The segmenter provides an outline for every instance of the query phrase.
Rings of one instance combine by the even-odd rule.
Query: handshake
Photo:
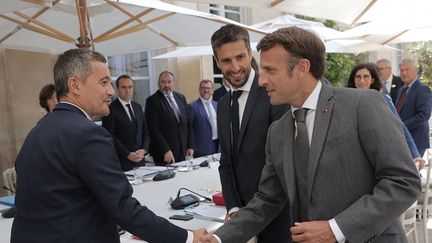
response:
[[[200,228],[202,229],[192,230],[193,234],[193,243],[220,243],[213,234],[207,232],[205,228]]]

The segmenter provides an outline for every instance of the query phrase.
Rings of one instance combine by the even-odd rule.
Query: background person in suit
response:
[[[215,32],[212,36],[211,41],[215,59],[225,78],[230,84],[232,92],[219,99],[217,113],[219,141],[221,149],[221,154],[219,170],[223,194],[227,210],[227,219],[234,217],[238,209],[246,205],[252,198],[257,189],[263,167],[265,163],[265,146],[267,131],[271,123],[279,118],[287,110],[288,106],[272,106],[264,88],[258,86],[258,75],[251,66],[252,59],[249,35],[245,29],[235,25],[226,25]],[[286,229],[290,226],[288,206],[286,207],[274,221],[257,235],[258,242],[291,242],[290,235]],[[238,95],[238,108],[231,105],[237,102],[233,96]]]
[[[102,118],[102,125],[112,134],[115,144],[117,153],[120,159],[122,169],[125,171],[131,170],[135,167],[145,165],[144,157],[148,150],[149,142],[149,136],[143,110],[141,105],[131,100],[133,95],[133,81],[131,77],[127,75],[120,75],[115,82],[118,92],[118,96],[110,105],[110,114],[107,116]]]
[[[54,242],[93,242],[116,243],[120,242],[117,225],[149,242],[174,242],[183,243],[194,238],[197,243],[198,234],[205,230],[189,232],[174,225],[165,219],[157,216],[131,196],[133,189],[121,169],[112,138],[108,131],[90,120],[95,117],[108,115],[111,97],[114,93],[106,59],[102,54],[86,49],[72,49],[59,56],[54,67],[54,77],[56,90],[61,102],[49,116],[39,122],[28,135],[16,160],[17,179],[16,208],[16,216],[13,223],[11,237],[11,243]]]
[[[413,60],[409,59],[403,59],[399,66],[401,77],[404,86],[399,89],[396,103],[396,107],[402,120],[410,132],[421,156],[423,155],[426,149],[430,147],[429,136],[429,126],[428,121],[431,115],[432,99],[431,90],[425,85],[420,82],[417,77],[418,67],[417,63]]]
[[[382,92],[385,93],[389,94],[394,104],[396,104],[397,94],[398,90],[403,84],[399,76],[393,75],[391,62],[387,59],[381,59],[376,62],[376,64],[377,64],[381,82],[383,86]]]
[[[377,69],[376,65],[372,63],[361,63],[353,67],[349,77],[347,87],[367,90],[370,89],[374,89],[381,92],[382,86]],[[382,93],[383,96],[391,110],[394,115],[396,116],[402,127],[406,141],[410,151],[413,158],[413,163],[419,163],[419,169],[423,168],[425,162],[423,158],[422,158],[410,133],[402,121],[389,95],[385,93]]]
[[[217,115],[216,117],[217,102],[212,100],[212,97],[214,89],[213,82],[209,80],[202,80],[199,85],[199,89],[200,97],[188,105],[188,112],[189,118],[193,132],[195,144],[194,156],[199,157],[217,153],[219,147],[217,129]]]
[[[214,233],[225,243],[244,242],[261,229],[279,212],[285,203],[290,205],[294,217],[291,229],[293,241],[298,242],[361,242],[407,242],[405,234],[398,217],[416,200],[420,193],[420,181],[413,163],[406,143],[392,143],[404,139],[400,125],[380,94],[376,91],[336,88],[321,84],[319,80],[324,74],[324,61],[325,47],[322,41],[312,33],[298,27],[282,28],[267,35],[259,42],[257,49],[261,51],[260,67],[261,73],[259,83],[266,88],[272,104],[291,103],[292,111],[273,123],[269,129],[266,147],[266,162],[258,190],[254,197],[245,208],[240,209],[237,216]],[[215,237],[208,235],[204,240],[218,242]]]
[[[147,98],[145,113],[150,136],[150,153],[153,157],[156,165],[164,165],[185,160],[185,156],[193,156],[194,152],[193,148],[194,146],[192,130],[188,121],[187,103],[184,95],[174,91],[174,75],[168,71],[164,71],[159,75],[158,82],[159,90]]]

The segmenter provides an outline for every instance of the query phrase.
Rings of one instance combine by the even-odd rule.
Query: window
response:
[[[151,63],[151,59],[148,52],[142,52],[138,53],[128,54],[108,57],[108,63],[110,72],[112,76],[113,84],[115,88],[115,81],[118,76],[125,74],[131,76],[134,81],[134,89],[133,100],[138,103],[145,107],[145,102],[147,97],[150,96],[150,85],[151,69],[150,67]]]

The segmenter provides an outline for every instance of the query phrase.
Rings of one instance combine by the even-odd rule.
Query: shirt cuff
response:
[[[188,230],[187,231],[187,235],[188,233],[186,243],[193,243],[193,237],[194,239],[193,232]]]
[[[230,215],[235,212],[239,211],[241,209],[238,207],[235,207],[231,208],[228,212],[229,216]]]
[[[221,239],[215,234],[213,234],[214,238],[219,242],[217,243],[222,243]]]
[[[340,229],[335,219],[334,218],[328,221],[331,229],[336,238],[337,242],[342,243],[344,243],[346,239],[344,235]]]

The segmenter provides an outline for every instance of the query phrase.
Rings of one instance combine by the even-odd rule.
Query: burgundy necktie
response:
[[[396,106],[398,112],[400,112],[401,109],[404,103],[404,100],[407,93],[409,87],[407,86],[406,85],[403,89],[403,90],[399,99]]]

